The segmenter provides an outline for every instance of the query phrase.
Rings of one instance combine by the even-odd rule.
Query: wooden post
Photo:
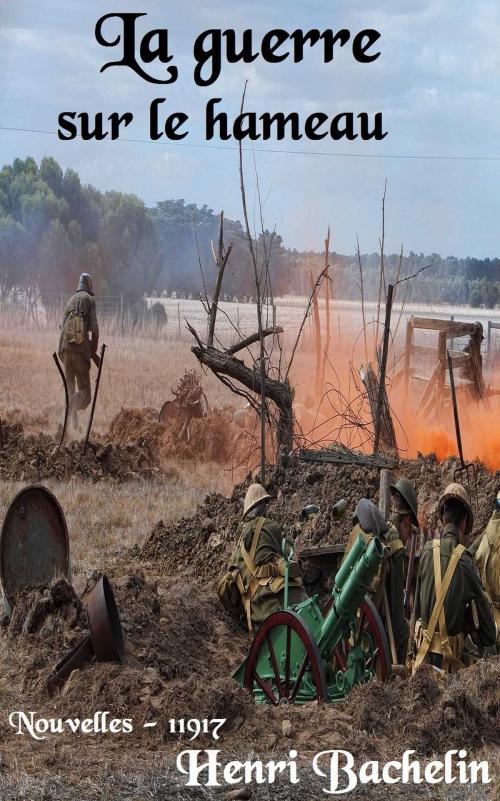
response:
[[[389,520],[391,505],[390,486],[392,482],[392,472],[387,469],[382,469],[380,473],[379,498],[379,508],[383,515],[385,520]]]
[[[446,330],[444,330],[439,332],[438,345],[438,359],[439,369],[437,383],[437,399],[436,408],[439,414],[442,410],[445,391],[445,380],[447,363],[446,356],[447,346]]]
[[[390,331],[390,326],[393,298],[394,286],[389,284],[387,294],[384,333],[382,357],[379,374],[379,386],[375,424],[374,455],[378,452],[380,436],[381,420],[383,400],[385,391],[385,383]]]
[[[411,362],[411,354],[413,342],[413,335],[414,331],[413,324],[413,315],[407,323],[405,346],[405,361],[404,365],[405,375],[405,396],[406,402],[408,402],[409,396],[409,385]]]

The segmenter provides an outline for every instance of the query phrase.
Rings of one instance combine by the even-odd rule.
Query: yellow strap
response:
[[[244,536],[242,536],[240,546],[243,559],[251,577],[255,576],[256,572],[255,559],[255,554],[257,549],[260,536],[265,520],[266,519],[259,516],[255,529],[251,544],[250,551],[247,550],[244,544]]]
[[[443,606],[451,581],[461,556],[466,549],[463,545],[458,545],[453,552],[443,579],[441,579],[440,550],[440,540],[435,539],[432,544],[434,565],[436,601],[431,617],[428,623],[427,629],[423,631],[423,637],[413,668],[413,672],[420,666],[427,655],[439,620],[440,624],[440,630],[441,642],[443,649],[443,657],[450,662],[449,655],[451,652],[451,647],[448,654],[449,641],[447,637]],[[441,621],[440,617],[443,610],[443,614],[442,618],[444,631],[441,627]]]
[[[449,667],[455,671],[464,665],[455,657],[452,650],[450,637],[448,636],[445,615],[444,602],[439,615],[438,635],[442,657],[442,668],[446,673]],[[441,595],[442,587],[439,540],[434,542],[437,542],[437,547],[433,545],[434,567],[436,594],[436,599]],[[429,648],[432,649],[432,639]]]
[[[255,529],[249,553],[244,546],[244,536],[241,537],[240,546],[243,560],[250,575],[250,579],[246,590],[240,574],[239,579],[238,587],[240,591],[242,602],[246,616],[249,633],[252,633],[253,627],[251,617],[251,602],[254,595],[260,585],[267,583],[268,578],[264,579],[256,577],[255,555],[265,518],[259,516]]]

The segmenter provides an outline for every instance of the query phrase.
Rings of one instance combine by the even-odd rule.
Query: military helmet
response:
[[[92,295],[94,294],[93,290],[92,281],[90,274],[86,273],[81,273],[80,277],[77,291],[86,291]]]
[[[466,533],[471,533],[473,522],[473,514],[465,488],[461,485],[457,483],[450,483],[445,489],[439,499],[438,506],[438,512],[440,520],[442,521],[444,508],[447,501],[453,499],[459,501],[465,508],[467,515],[467,520]]]
[[[243,516],[245,517],[249,511],[261,502],[265,500],[270,500],[271,496],[267,492],[262,485],[256,483],[249,486],[245,496],[243,511]]]
[[[402,477],[396,483],[391,485],[390,488],[395,511],[401,514],[405,514],[410,513],[414,524],[418,527],[418,503],[416,489],[412,482],[406,478]]]
[[[364,498],[358,502],[355,511],[354,520],[359,522],[359,524],[365,533],[370,533],[375,536],[379,537],[388,531],[388,526],[381,511],[371,500]]]

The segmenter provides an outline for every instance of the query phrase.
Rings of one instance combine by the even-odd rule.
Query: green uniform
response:
[[[495,511],[490,519],[484,533],[477,538],[469,549],[474,559],[486,593],[492,605],[497,631],[496,648],[500,654],[500,511]]]
[[[251,607],[251,621],[255,630],[270,614],[284,608],[284,561],[282,557],[282,532],[279,524],[264,517],[255,552],[254,565],[258,569],[272,564],[272,568],[261,570],[262,574],[268,572],[274,574],[261,579],[259,584],[250,600]],[[238,570],[244,585],[247,589],[252,577],[243,556],[241,546],[242,541],[247,552],[250,552],[257,524],[263,518],[257,518],[243,523],[240,540],[232,556],[228,571]],[[308,598],[301,584],[301,580],[297,577],[289,579],[289,606],[298,603]]]
[[[469,615],[466,607],[473,599],[476,603],[479,622],[477,637],[482,646],[491,646],[495,641],[495,624],[488,599],[484,592],[478,572],[470,553],[465,550],[461,555],[444,601],[444,609],[447,633],[451,637],[463,638],[470,630]],[[422,552],[418,571],[415,601],[415,615],[417,620],[421,620],[422,628],[426,630],[436,602],[435,584],[432,542],[427,542]],[[459,532],[453,524],[448,524],[445,528],[440,546],[441,575],[444,576],[454,549],[459,545]],[[427,661],[440,667],[441,658],[438,654],[429,652]]]
[[[62,325],[58,351],[65,368],[65,372],[70,400],[71,410],[76,411],[85,409],[89,404],[91,399],[90,376],[90,364],[92,355],[96,353],[98,344],[99,335],[94,298],[90,293],[84,290],[78,290],[70,299],[66,307]],[[70,318],[76,314],[83,318],[85,335],[81,343],[70,341],[69,324]],[[88,333],[92,333],[92,340],[89,339]],[[78,389],[75,393],[75,383]]]
[[[67,304],[65,311],[62,325],[58,351],[60,356],[66,350],[80,353],[90,363],[92,355],[97,352],[99,334],[94,297],[88,292],[84,290],[78,290],[70,299]],[[80,344],[69,341],[68,332],[68,321],[71,315],[76,313],[82,315],[85,324],[86,334],[84,341]],[[89,340],[88,333],[92,333],[92,341]]]
[[[405,617],[404,610],[405,566],[405,548],[398,532],[393,523],[389,522],[389,529],[380,538],[384,546],[384,557],[378,572],[370,585],[370,592],[379,611],[383,611],[382,604],[382,583],[385,588],[390,614],[398,663],[403,665],[406,657],[408,634],[408,624]],[[373,538],[373,534],[366,534],[358,523],[352,530],[345,552],[347,554],[361,532],[366,543],[370,542]]]

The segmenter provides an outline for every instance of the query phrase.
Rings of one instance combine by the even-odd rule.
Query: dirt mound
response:
[[[141,446],[145,445],[161,459],[200,460],[208,460],[236,467],[247,459],[249,451],[249,437],[235,424],[231,413],[226,410],[212,410],[206,417],[194,418],[189,422],[189,431],[187,435],[183,419],[174,419],[165,424],[158,422],[158,413],[151,409],[122,409],[112,421],[107,436],[109,441],[128,444],[137,443]]]
[[[268,514],[281,523],[285,535],[295,540],[298,554],[301,548],[345,542],[351,529],[352,514],[359,499],[365,497],[378,501],[379,470],[373,469],[330,465],[316,467],[293,461],[284,474],[270,474],[268,485],[273,497]],[[238,528],[241,518],[241,503],[250,479],[235,488],[232,497],[208,496],[193,517],[180,520],[172,526],[166,527],[160,520],[140,553],[146,558],[165,563],[167,570],[181,568],[189,574],[214,579],[227,563],[236,541]],[[458,461],[450,458],[441,463],[433,456],[401,462],[397,474],[406,476],[415,482],[418,490],[420,516],[424,533],[438,532],[437,505],[439,494],[447,483],[451,480]],[[500,481],[500,472],[492,473],[478,463],[477,468],[479,508],[474,521],[475,530],[485,526],[491,514],[493,500]],[[310,502],[318,503],[321,512],[313,521],[304,525],[299,525],[300,511]],[[347,513],[341,521],[331,518],[331,507],[340,497],[348,501]]]
[[[89,699],[115,716],[132,717],[137,722],[154,718],[160,722],[159,738],[163,738],[166,721],[172,717],[227,717],[229,726],[250,703],[245,693],[232,684],[230,677],[235,659],[244,658],[247,642],[244,632],[227,625],[221,617],[216,600],[202,591],[197,584],[175,579],[159,593],[157,584],[146,581],[142,573],[138,572],[112,581],[125,637],[126,659],[124,664],[90,664],[72,674],[58,698],[58,707],[63,715],[87,717],[89,713]],[[88,633],[84,604],[76,596],[73,589],[62,578],[49,587],[30,590],[16,597],[12,619],[2,621],[4,635],[9,644],[9,677],[12,693],[23,694],[25,704],[33,704],[42,711],[49,702],[45,685],[56,663]],[[100,576],[96,573],[89,579],[85,592],[89,591]]]
[[[423,670],[407,683],[397,679],[385,685],[375,682],[355,689],[344,703],[332,705],[307,704],[303,707],[256,705],[230,676],[248,650],[248,636],[224,615],[211,591],[207,592],[200,583],[177,577],[158,584],[146,580],[141,572],[131,572],[122,578],[111,576],[125,636],[127,658],[123,664],[93,663],[72,674],[61,692],[50,701],[45,684],[54,666],[88,631],[83,605],[63,580],[45,589],[27,592],[17,600],[13,619],[0,636],[2,674],[12,700],[23,696],[24,707],[36,709],[41,716],[84,719],[104,708],[112,717],[133,718],[135,747],[142,743],[151,749],[170,742],[173,748],[186,747],[167,727],[171,718],[226,718],[221,741],[229,736],[228,744],[251,748],[259,731],[259,753],[287,750],[290,741],[284,734],[283,720],[290,721],[294,746],[304,755],[326,748],[347,746],[353,754],[370,758],[394,758],[394,742],[398,753],[409,747],[424,755],[444,751],[454,742],[467,749],[497,742],[496,722],[499,710],[500,657],[483,662],[470,669],[438,681]],[[201,738],[197,747],[208,747],[209,737]],[[92,587],[99,576],[91,576],[86,589]],[[142,727],[149,721],[157,721],[153,729]]]
[[[407,682],[397,679],[387,685],[376,682],[353,689],[344,707],[351,714],[354,730],[364,731],[378,739],[383,737],[398,742],[399,748],[417,748],[421,753],[429,754],[446,750],[451,742],[459,742],[461,748],[469,748],[487,743],[500,742],[497,724],[500,705],[500,656],[480,662],[468,669],[443,679],[437,678],[432,669],[421,669]]]
[[[161,473],[157,457],[146,441],[141,444],[128,445],[90,441],[85,455],[83,452],[83,443],[74,441],[56,450],[56,441],[44,434],[32,435],[25,435],[22,426],[18,424],[2,424],[3,445],[0,449],[0,480],[15,480],[36,482],[52,478],[58,480],[68,480],[75,477],[98,481],[104,479],[120,482],[127,480],[142,479],[153,479]]]
[[[150,449],[158,450],[164,431],[165,426],[158,421],[158,412],[152,408],[138,409],[128,409],[122,408],[118,414],[112,420],[109,428],[107,437],[108,441],[123,444],[132,444],[139,443],[143,446],[146,442]]]

